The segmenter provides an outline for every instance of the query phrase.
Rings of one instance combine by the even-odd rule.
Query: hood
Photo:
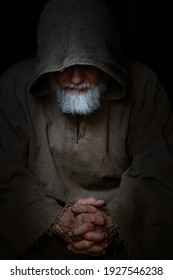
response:
[[[49,94],[51,91],[48,81],[48,73],[56,71],[61,71],[65,68],[76,64],[83,65],[91,65],[96,67],[108,74],[112,78],[113,82],[111,88],[116,87],[116,95],[109,92],[108,98],[118,99],[124,97],[126,86],[126,72],[122,65],[121,60],[120,39],[116,28],[114,19],[111,14],[106,0],[50,0],[45,6],[40,18],[37,33],[37,45],[38,45],[33,76],[30,85],[30,91],[33,96],[40,96]]]

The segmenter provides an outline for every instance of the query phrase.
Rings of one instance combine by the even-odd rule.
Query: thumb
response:
[[[74,206],[81,205],[88,205],[86,204],[97,207],[102,207],[106,205],[106,202],[103,200],[98,199],[94,197],[87,197],[89,198],[79,199],[74,205]]]
[[[71,211],[76,214],[78,215],[79,214],[86,213],[95,214],[97,212],[97,208],[87,204],[88,205],[82,204],[78,205],[74,205],[71,207]]]

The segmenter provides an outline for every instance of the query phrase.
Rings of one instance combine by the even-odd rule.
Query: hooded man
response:
[[[0,82],[0,126],[1,130],[0,149],[1,172],[0,177],[0,243],[1,259],[128,259],[171,259],[173,255],[173,146],[172,115],[167,96],[164,89],[151,69],[139,62],[124,58],[121,54],[119,37],[107,3],[103,0],[51,0],[46,4],[40,19],[37,36],[38,47],[36,57],[22,61],[11,67],[2,76]]]

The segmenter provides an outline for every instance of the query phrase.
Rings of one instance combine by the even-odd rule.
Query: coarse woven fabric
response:
[[[57,216],[61,214],[66,203],[72,204],[80,198],[91,196],[107,201],[106,208],[109,212],[124,242],[130,256],[136,259],[173,259],[173,120],[166,92],[153,71],[142,63],[129,59],[122,59],[118,35],[115,25],[105,1],[99,0],[75,1],[69,0],[52,0],[47,3],[41,16],[38,28],[38,48],[36,56],[22,61],[12,66],[1,76],[0,83],[0,236],[0,259],[16,259],[32,247],[49,228]],[[63,114],[57,106],[55,93],[51,90],[48,80],[49,73],[62,70],[67,67],[76,64],[83,64],[96,66],[110,76],[108,88],[102,98],[101,107],[91,115],[85,116],[74,116]]]

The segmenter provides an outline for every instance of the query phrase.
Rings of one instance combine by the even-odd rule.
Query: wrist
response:
[[[71,210],[71,206],[70,205],[66,205],[63,209],[63,210],[56,218],[53,223],[50,227],[49,229],[49,233],[52,235],[55,235],[59,237],[69,243],[70,242],[71,242],[70,234],[70,230],[71,224],[73,220],[73,214]]]

